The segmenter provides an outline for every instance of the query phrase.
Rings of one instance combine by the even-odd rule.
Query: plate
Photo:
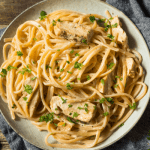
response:
[[[150,87],[149,81],[150,79],[150,68],[149,66],[150,62],[149,55],[149,51],[144,39],[139,31],[135,25],[130,21],[128,17],[123,14],[122,12],[106,3],[99,0],[46,0],[48,1],[43,1],[34,5],[33,6],[28,8],[12,21],[3,34],[0,43],[0,65],[3,61],[2,56],[2,47],[4,43],[4,41],[3,43],[4,38],[13,37],[18,26],[24,22],[28,20],[35,20],[40,16],[40,12],[43,10],[47,12],[48,13],[50,13],[57,10],[63,9],[67,9],[84,13],[93,13],[100,14],[106,17],[105,12],[107,10],[109,10],[112,15],[113,16],[118,15],[123,25],[123,28],[126,32],[129,38],[129,44],[130,48],[135,48],[142,55],[143,59],[143,60],[142,64],[146,71],[145,83]],[[46,145],[44,141],[45,137],[47,134],[47,132],[41,132],[33,125],[32,125],[30,121],[23,119],[17,118],[15,122],[12,120],[6,103],[4,103],[1,98],[0,101],[0,108],[3,115],[8,123],[15,131],[16,132],[27,141],[36,146],[43,149],[54,149],[52,148],[47,146]],[[93,148],[89,148],[89,150],[102,149],[112,144],[120,139],[128,133],[135,125],[141,117],[145,110],[149,100],[149,89],[148,91],[144,98],[139,102],[138,107],[129,118],[125,123],[124,126],[115,131],[109,138],[102,143]],[[54,148],[56,150],[64,150],[61,148]],[[54,141],[53,137],[49,140]]]

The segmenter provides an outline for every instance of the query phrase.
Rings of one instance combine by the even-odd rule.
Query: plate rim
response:
[[[95,150],[107,148],[108,147],[115,143],[121,139],[131,131],[139,121],[143,115],[145,111],[150,100],[150,91],[148,87],[147,93],[148,91],[149,93],[149,97],[143,110],[138,118],[131,127],[130,129],[129,129],[122,135],[117,139],[111,142],[105,146],[101,148],[98,148],[99,145],[95,145],[97,146],[91,148],[87,148],[87,150],[93,149],[94,148]],[[147,44],[142,34],[137,27],[130,19],[127,15],[125,15],[122,11],[111,5],[106,2],[99,0],[93,0],[99,2],[99,3],[103,3],[103,4],[108,6],[116,10],[126,18],[127,18],[129,22],[130,20],[130,22],[136,29],[140,35],[144,42],[145,47],[146,45],[146,50],[147,50],[150,57],[150,52]],[[38,2],[31,6],[27,8],[14,18],[5,29],[2,34],[0,38],[0,42],[3,37],[5,33],[12,24],[12,23],[16,21],[16,19],[22,15],[24,13],[30,9],[31,9],[37,5],[38,5],[47,1],[49,0],[43,0],[39,2]],[[3,113],[1,109],[0,108],[0,113],[1,113],[5,120],[12,129],[22,138],[31,144],[37,147],[38,148],[43,149],[44,147],[39,146],[41,145],[36,145],[31,142],[27,139],[20,133],[15,129],[13,128]],[[79,149],[75,149],[73,150],[77,150]],[[150,83],[149,84],[150,86]]]

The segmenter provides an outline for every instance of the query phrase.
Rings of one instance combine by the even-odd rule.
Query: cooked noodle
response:
[[[141,65],[142,57],[136,50],[129,49],[127,36],[121,27],[121,24],[117,16],[112,17],[108,11],[106,13],[109,19],[97,14],[84,14],[77,12],[66,10],[59,10],[46,15],[42,19],[28,21],[20,25],[17,29],[15,36],[12,38],[5,39],[6,44],[3,47],[3,55],[4,61],[1,66],[0,87],[0,94],[3,99],[8,105],[12,118],[15,119],[15,115],[31,120],[33,124],[40,130],[47,130],[48,134],[45,140],[46,144],[52,147],[73,148],[90,148],[102,142],[106,139],[120,126],[128,119],[136,107],[136,103],[143,98],[147,91],[147,86],[143,83],[144,79],[143,69]],[[53,136],[59,143],[48,143],[49,136]]]

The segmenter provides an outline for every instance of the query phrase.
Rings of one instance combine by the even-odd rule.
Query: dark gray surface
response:
[[[150,49],[150,0],[138,0],[140,1],[134,0],[106,0],[107,2],[108,3],[119,9],[123,12],[134,22],[141,32],[146,41],[149,48]],[[148,150],[150,147],[148,144],[149,143],[150,145],[150,141],[147,140],[148,134],[147,136],[149,129],[150,131],[150,102],[145,112],[140,120],[132,130],[123,138],[114,144],[103,150]],[[12,150],[41,150],[30,144],[23,139],[11,129],[4,119],[0,113],[0,128],[2,132],[5,136]],[[0,37],[4,30],[4,29],[0,29]]]

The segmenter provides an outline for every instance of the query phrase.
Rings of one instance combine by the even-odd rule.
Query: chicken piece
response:
[[[113,86],[113,79],[112,81],[113,77],[112,76],[113,72],[110,73],[106,76],[101,79],[104,79],[104,85],[100,82],[99,86],[100,92],[105,94],[108,95],[112,94],[113,92],[111,87]]]
[[[90,41],[94,34],[94,32],[92,28],[86,25],[78,24],[79,23],[74,23],[66,21],[62,21],[64,22],[58,22],[56,27],[53,29],[57,31],[53,31],[58,35],[59,35],[64,38],[68,40],[75,40],[77,42],[84,42],[82,41],[83,39],[85,44],[86,43],[90,42]],[[60,31],[58,29],[59,27]]]
[[[134,58],[126,58],[127,74],[127,76],[131,77],[132,78],[136,77],[135,76],[135,63],[133,59]]]
[[[26,107],[28,104],[30,117],[32,117],[34,113],[36,110],[36,109],[38,106],[40,102],[40,95],[38,87],[37,90],[35,90],[31,98],[31,101],[28,103],[27,104],[29,95],[27,92],[23,91],[23,95],[22,96],[18,101],[24,111],[26,110]],[[31,78],[29,77],[25,80],[24,85],[31,85],[32,88],[34,88],[35,82],[35,80],[31,80]],[[24,100],[24,97],[27,97],[27,100]]]
[[[126,33],[125,32],[121,27],[122,25],[118,17],[119,16],[117,16],[113,17],[113,19],[111,21],[111,25],[113,25],[117,23],[117,27],[112,28],[112,35],[114,36],[118,35],[117,42],[122,45],[125,45],[127,48],[128,43],[128,39]]]
[[[61,112],[65,115],[84,122],[89,122],[94,116],[96,112],[96,110],[94,108],[95,105],[89,102],[73,103],[64,103],[64,100],[68,101],[67,100],[71,97],[65,96],[61,97],[57,96],[53,96],[51,100],[50,104],[52,111],[56,114],[60,114]],[[87,109],[89,111],[84,111]],[[73,114],[75,113],[76,115]],[[86,107],[85,105],[86,103]]]

